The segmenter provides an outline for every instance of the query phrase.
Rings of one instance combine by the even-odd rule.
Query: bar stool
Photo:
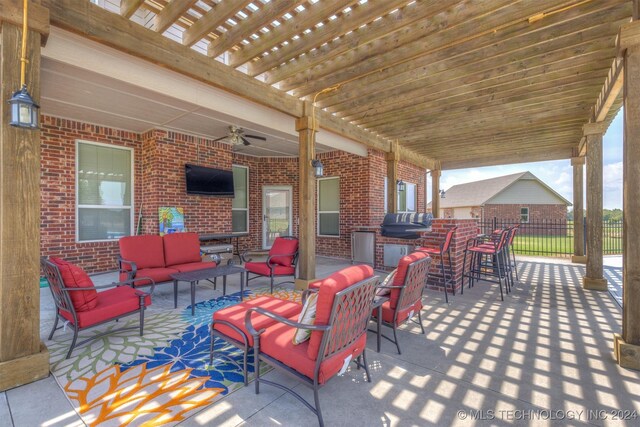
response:
[[[498,283],[500,287],[501,299],[504,302],[503,281],[504,279],[506,292],[510,292],[510,280],[507,265],[510,261],[506,256],[506,246],[511,233],[509,229],[505,229],[500,232],[498,239],[491,239],[488,241],[480,241],[477,239],[470,239],[467,243],[463,263],[466,268],[467,253],[471,257],[469,270],[463,274],[463,283],[466,276],[469,280],[469,287],[472,287],[476,280],[481,280],[481,276],[485,276],[482,280]],[[496,280],[489,279],[488,276],[495,277]],[[463,293],[463,286],[460,293]]]
[[[446,302],[448,303],[447,283],[451,283],[452,290],[452,294],[455,295],[455,279],[453,274],[450,251],[450,246],[457,227],[451,227],[448,231],[443,242],[438,246],[426,246],[417,248],[416,251],[425,252],[431,256],[440,256],[440,265],[443,277],[443,284]],[[444,263],[444,254],[447,253],[449,268],[449,279],[447,279],[447,275]]]

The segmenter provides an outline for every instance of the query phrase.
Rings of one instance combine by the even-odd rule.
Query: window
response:
[[[247,167],[233,165],[232,169],[234,186],[234,197],[232,203],[232,232],[248,232],[248,173],[249,171]]]
[[[397,212],[417,212],[417,188],[416,184],[409,183],[405,182],[405,191],[398,191],[397,202]],[[384,179],[384,213],[386,214],[388,210],[388,179],[386,176]]]
[[[118,147],[102,144],[77,141],[76,149],[77,156],[76,161],[77,179],[76,183],[77,209],[76,237],[78,242],[109,240],[131,235],[133,222],[133,149]]]
[[[339,236],[339,205],[340,201],[339,186],[340,179],[336,177],[326,178],[318,179],[318,236]]]
[[[527,207],[522,207],[520,210],[520,221],[523,223],[528,223],[529,221],[529,208]]]

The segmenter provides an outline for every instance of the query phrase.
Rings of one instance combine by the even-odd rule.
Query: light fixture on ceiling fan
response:
[[[244,129],[230,124],[229,129],[229,134],[219,138],[215,139],[214,142],[215,142],[227,139],[232,145],[241,145],[248,146],[252,143],[246,138],[250,138],[259,140],[266,141],[266,137],[255,135],[244,134]]]

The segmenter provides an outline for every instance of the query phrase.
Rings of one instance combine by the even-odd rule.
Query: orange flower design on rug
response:
[[[108,367],[91,377],[81,377],[67,384],[65,390],[69,398],[76,403],[85,422],[92,426],[104,425],[141,426],[155,426],[171,424],[183,420],[185,414],[197,408],[210,405],[224,389],[202,388],[208,377],[190,378],[190,368],[170,373],[171,365],[147,369],[146,363],[122,371],[118,365]]]

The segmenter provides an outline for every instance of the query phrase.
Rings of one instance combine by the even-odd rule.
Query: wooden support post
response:
[[[440,183],[441,169],[434,169],[430,172],[432,179],[432,214],[434,218],[440,218]]]
[[[587,261],[584,249],[585,238],[584,233],[584,182],[583,173],[585,161],[585,157],[578,157],[571,158],[571,163],[573,167],[573,206],[574,218],[573,223],[574,245],[574,252],[572,256],[572,262],[585,264]]]
[[[49,376],[49,355],[47,349],[40,341],[40,291],[39,287],[40,221],[40,132],[16,128],[9,125],[11,114],[7,101],[20,86],[20,63],[22,28],[0,17],[1,24],[0,39],[0,115],[1,119],[0,132],[0,391],[31,382]],[[40,97],[40,56],[41,34],[29,29],[27,50],[29,62],[27,68],[26,80],[30,94],[37,103]]]
[[[602,140],[605,129],[604,123],[589,123],[584,126],[584,134],[586,138],[587,192],[587,214],[586,218],[587,228],[587,263],[586,274],[583,278],[583,287],[586,289],[607,291],[607,282],[603,275],[603,230],[602,226],[603,218],[603,167]]]
[[[640,253],[640,189],[640,123],[638,119],[640,115],[640,42],[636,38],[635,43],[620,46],[624,61],[624,130],[623,163],[623,299],[622,334],[614,336],[614,352],[617,361],[622,367],[640,370],[640,309]],[[640,21],[632,22],[636,29],[640,29]],[[624,35],[624,27],[620,35]]]
[[[298,277],[296,281],[296,289],[306,289],[309,283],[315,279],[316,260],[315,243],[315,223],[316,201],[315,194],[316,180],[311,162],[315,157],[315,135],[319,128],[317,120],[314,115],[314,110],[311,103],[305,102],[303,110],[303,116],[296,120],[296,129],[299,133],[299,198],[300,202],[299,215],[299,244]]]
[[[387,210],[388,213],[396,213],[398,205],[398,190],[397,183],[399,175],[398,172],[398,166],[400,157],[398,140],[391,144],[391,152],[386,153],[387,167],[387,185],[388,189]]]

